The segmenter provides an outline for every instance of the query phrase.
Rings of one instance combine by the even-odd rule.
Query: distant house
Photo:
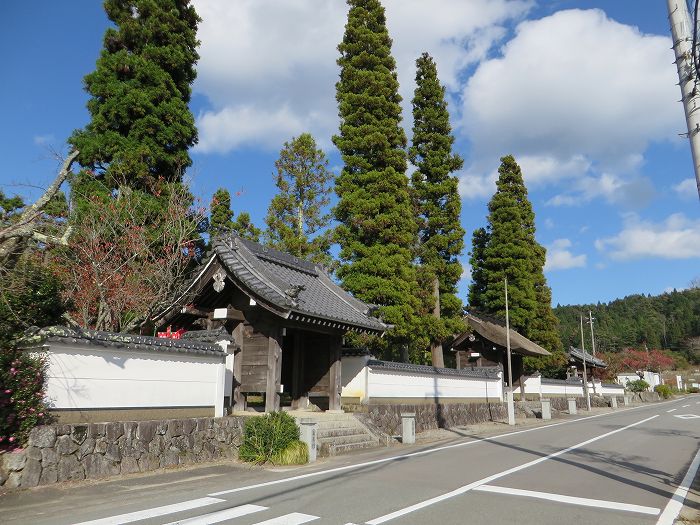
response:
[[[523,356],[540,357],[551,355],[547,350],[512,329],[508,332],[503,321],[494,317],[479,313],[468,313],[464,318],[471,329],[456,337],[452,344],[452,348],[456,353],[457,368],[502,366],[504,372],[503,377],[506,382],[508,377],[507,348],[507,334],[510,338],[511,358],[513,371],[512,376],[514,383],[522,383],[523,371]]]
[[[358,300],[338,286],[320,266],[231,234],[214,239],[212,253],[203,264],[201,270],[174,304],[155,318],[153,323],[162,330],[224,329],[231,337],[235,354],[232,383],[226,393],[227,404],[236,410],[246,410],[249,396],[263,397],[265,411],[278,411],[283,402],[297,409],[308,407],[311,397],[318,406],[341,410],[341,350],[344,335],[349,331],[381,335],[387,330],[387,325],[373,316],[368,305]]]

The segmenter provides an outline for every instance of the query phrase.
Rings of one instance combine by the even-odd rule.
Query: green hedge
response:
[[[276,462],[275,459],[281,458],[284,451],[295,445],[299,440],[299,430],[293,418],[284,412],[275,412],[260,416],[252,417],[247,420],[244,429],[243,442],[239,450],[239,458],[245,461],[257,463]]]

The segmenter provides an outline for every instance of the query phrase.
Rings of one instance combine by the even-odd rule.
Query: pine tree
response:
[[[542,345],[548,350],[559,353],[542,364],[557,366],[561,364],[561,344],[558,337],[557,322],[551,310],[551,293],[543,273],[546,251],[535,239],[535,215],[529,199],[520,168],[513,157],[509,155],[502,158],[497,183],[497,190],[490,202],[487,231],[480,229],[474,233],[472,255],[473,274],[470,289],[470,304],[486,313],[505,317],[504,278],[508,277],[509,309],[511,326],[527,337]],[[531,367],[536,367],[539,361],[528,360]]]
[[[412,176],[413,193],[419,220],[419,239],[418,256],[421,266],[420,271],[431,275],[431,308],[434,319],[431,346],[432,365],[440,367],[444,366],[442,343],[448,336],[463,331],[462,304],[456,295],[457,285],[462,273],[462,267],[457,258],[461,253],[464,245],[464,231],[460,224],[461,201],[458,192],[458,179],[451,174],[462,167],[463,159],[452,152],[453,140],[444,88],[439,82],[436,65],[429,53],[423,53],[417,60],[416,88],[413,100],[413,139],[409,154],[410,161],[417,169]]]
[[[406,137],[401,125],[401,110],[395,61],[391,53],[391,40],[387,31],[384,9],[378,0],[347,0],[350,7],[343,40],[339,46],[340,79],[336,86],[336,98],[339,105],[340,133],[332,138],[342,156],[344,166],[335,187],[339,200],[334,212],[339,224],[336,230],[336,239],[340,246],[341,265],[337,273],[346,288],[363,301],[381,306],[379,313],[386,322],[396,325],[380,343],[389,345],[394,353],[412,343],[426,347],[428,339],[421,341],[413,327],[417,325],[416,312],[418,307],[416,270],[413,261],[418,232],[406,174]]]
[[[210,209],[209,230],[210,238],[227,232],[233,229],[233,212],[231,209],[231,199],[229,191],[223,188],[219,188],[214,194],[212,198]]]
[[[276,183],[279,192],[271,201],[266,219],[267,226],[266,239],[271,246],[299,257],[317,262],[329,262],[330,235],[322,231],[327,228],[330,222],[330,215],[324,211],[330,201],[331,185],[333,175],[328,168],[328,161],[323,151],[317,148],[314,138],[307,132],[285,143],[275,164],[277,170]]]
[[[95,70],[84,78],[85,88],[91,97],[87,105],[92,119],[84,129],[75,131],[69,141],[80,152],[79,163],[110,187],[115,189],[123,185],[150,193],[158,193],[159,182],[180,182],[184,170],[192,163],[187,150],[198,141],[193,115],[187,106],[191,95],[191,85],[196,75],[194,66],[198,59],[196,31],[200,19],[188,0],[106,0],[104,4],[108,17],[117,26],[106,30],[104,45]]]

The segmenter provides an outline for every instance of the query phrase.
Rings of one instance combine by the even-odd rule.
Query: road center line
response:
[[[357,469],[375,465],[434,453],[455,448],[459,448],[500,439],[520,434],[537,431],[611,415],[617,415],[625,412],[642,408],[650,408],[650,405],[641,405],[636,407],[574,419],[542,426],[516,431],[454,444],[442,446],[420,451],[354,464],[289,477],[225,490],[208,494],[213,497],[267,487],[285,483]],[[662,402],[668,403],[673,401]]]
[[[658,508],[649,507],[604,500],[576,497],[559,494],[534,491],[488,485],[482,485],[472,490],[519,496],[529,497],[583,506],[609,509],[640,513],[644,514],[657,515],[662,511]]]
[[[465,485],[447,493],[429,499],[374,519],[366,522],[367,525],[378,525],[391,520],[405,515],[465,493],[469,491],[498,479],[541,463],[615,434],[647,422],[658,417],[658,414],[645,419],[595,437],[548,455],[523,464],[489,476],[477,481]]]
[[[700,467],[700,448],[696,454],[687,472],[682,481],[667,504],[656,525],[672,525],[682,509],[686,497],[689,489]]]
[[[222,499],[209,497],[205,497],[174,504],[108,517],[79,523],[74,525],[118,525],[179,512],[190,510],[218,503],[225,502]]]

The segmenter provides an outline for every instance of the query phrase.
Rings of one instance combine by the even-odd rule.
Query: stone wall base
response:
[[[103,478],[115,475],[151,471],[164,468],[210,461],[225,458],[237,458],[243,431],[244,417],[219,417],[79,424],[62,424],[36,427],[31,431],[27,448],[20,451],[0,453],[0,486],[11,488],[46,485],[62,481]]]

